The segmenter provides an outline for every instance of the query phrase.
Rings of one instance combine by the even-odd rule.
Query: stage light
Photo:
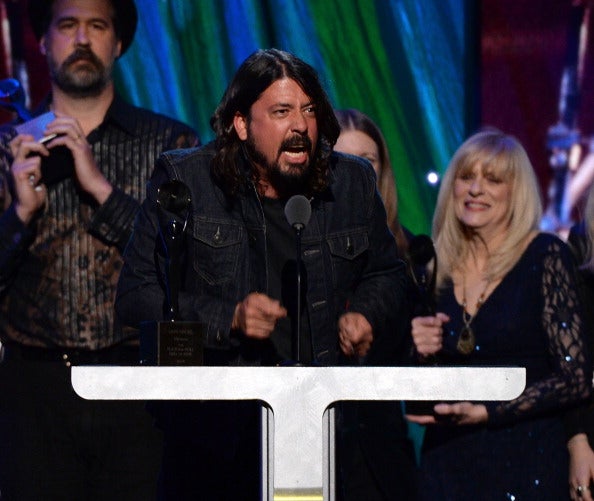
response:
[[[439,174],[435,171],[431,171],[427,173],[426,179],[428,183],[434,186],[438,184],[440,180]]]

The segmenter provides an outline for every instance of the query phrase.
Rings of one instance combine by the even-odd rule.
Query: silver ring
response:
[[[29,181],[30,186],[35,186],[35,179],[36,179],[34,174],[29,174],[28,179],[28,183]]]
[[[579,498],[580,496],[580,499],[583,495],[583,493],[589,488],[586,486],[578,485],[576,488],[576,492]]]

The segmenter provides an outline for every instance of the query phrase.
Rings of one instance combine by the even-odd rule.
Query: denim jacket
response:
[[[124,254],[125,264],[120,277],[115,307],[123,322],[137,327],[142,320],[161,320],[165,300],[163,262],[159,252],[159,226],[156,199],[158,189],[163,182],[174,179],[183,181],[191,190],[191,212],[185,234],[183,280],[179,300],[180,317],[184,320],[197,320],[207,325],[206,347],[226,350],[228,363],[246,363],[241,346],[251,343],[243,335],[230,331],[236,304],[252,291],[267,293],[266,224],[259,198],[254,187],[230,205],[211,175],[210,166],[214,151],[209,144],[205,147],[167,152],[159,158],[131,239]],[[407,279],[404,264],[398,259],[394,238],[387,227],[385,210],[377,190],[373,172],[365,162],[355,157],[333,153],[331,159],[331,180],[329,188],[311,201],[312,217],[302,233],[302,258],[307,274],[306,306],[311,327],[314,358],[318,364],[333,365],[339,361],[337,321],[346,310],[362,313],[372,326],[374,334],[373,348],[387,364],[398,343],[395,325],[404,314],[404,294]],[[247,162],[239,157],[238,166],[249,173]]]

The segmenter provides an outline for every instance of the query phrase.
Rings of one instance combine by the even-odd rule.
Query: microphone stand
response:
[[[289,224],[294,228],[296,235],[296,271],[297,289],[295,326],[296,330],[292,344],[292,355],[295,365],[302,365],[301,358],[301,287],[302,275],[301,270],[302,266],[301,251],[301,245],[302,231],[308,223],[311,216],[311,205],[309,200],[303,195],[293,195],[287,202],[285,206],[285,215]]]
[[[435,295],[437,267],[437,258],[433,242],[428,235],[419,234],[412,239],[409,244],[409,258],[407,259],[410,276],[416,288],[418,303],[414,316],[420,315],[425,316],[433,316],[436,312],[436,302]],[[418,401],[405,401],[405,413],[415,415],[434,415],[433,408],[437,402],[431,401]],[[420,365],[425,366],[436,366],[440,363],[438,353],[424,358],[420,358],[414,346],[410,349]],[[432,273],[428,279],[428,264],[433,263]]]
[[[296,270],[297,290],[296,313],[296,333],[293,345],[293,359],[296,361],[297,365],[301,365],[301,278],[302,280],[301,265],[302,261],[301,256],[301,236],[303,225],[299,224],[295,224],[296,240]]]

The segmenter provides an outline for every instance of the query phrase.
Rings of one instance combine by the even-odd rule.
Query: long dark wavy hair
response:
[[[242,142],[234,129],[233,121],[237,112],[248,118],[251,107],[266,89],[276,81],[286,77],[294,80],[312,100],[316,108],[316,115],[319,137],[311,167],[312,175],[308,177],[310,194],[322,192],[328,186],[329,158],[340,131],[333,109],[315,70],[311,66],[290,53],[276,49],[257,50],[242,63],[226,90],[220,103],[210,120],[210,124],[216,135],[216,154],[211,165],[214,178],[228,196],[233,197],[246,188],[249,181],[257,181],[257,174],[254,169],[247,175],[239,169],[238,160],[241,154]]]

